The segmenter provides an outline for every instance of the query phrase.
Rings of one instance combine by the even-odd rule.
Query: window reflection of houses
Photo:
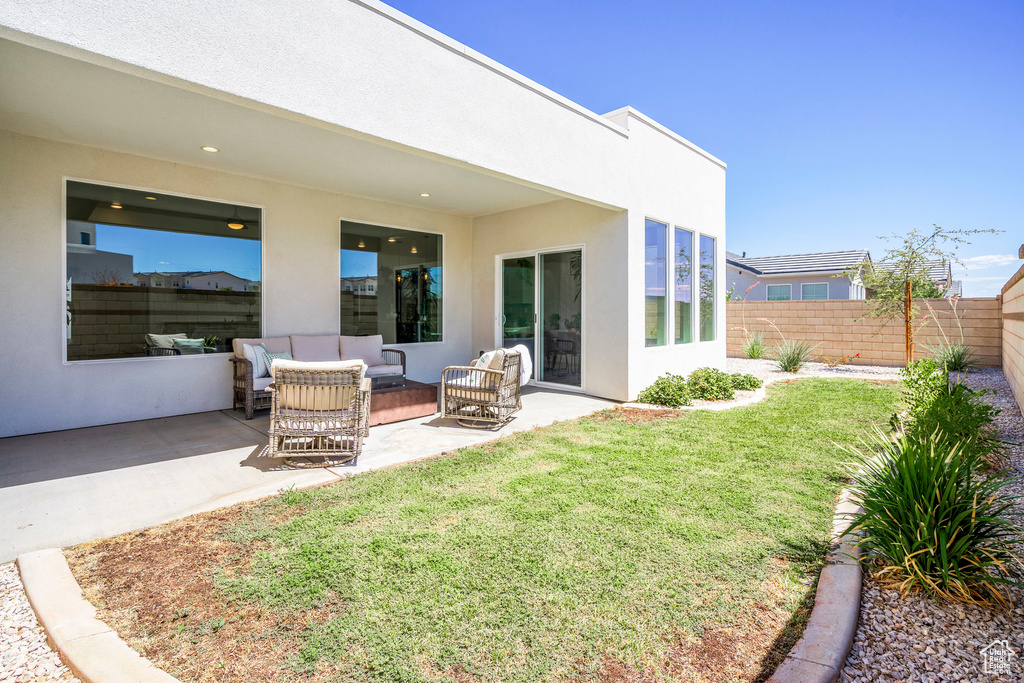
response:
[[[260,282],[244,279],[223,271],[171,271],[169,272],[143,272],[134,274],[134,282],[137,286],[150,287],[168,287],[172,288],[217,291],[259,291]]]
[[[377,277],[341,277],[341,291],[346,292],[352,292],[357,295],[375,295],[377,290]]]

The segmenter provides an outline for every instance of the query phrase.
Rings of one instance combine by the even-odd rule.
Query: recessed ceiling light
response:
[[[213,153],[219,152],[219,149],[217,147],[209,146],[202,146],[201,149],[206,152]]]
[[[122,205],[118,202],[112,202],[111,204],[111,208],[114,209],[123,209]]]
[[[389,243],[393,243],[396,242],[396,238],[394,237],[389,237],[388,240]]]
[[[420,193],[419,197],[424,197],[424,198],[432,196],[429,194],[431,193]]]
[[[415,246],[411,248],[411,252],[412,254],[416,254],[417,253],[417,249]]]
[[[153,201],[157,200],[157,198],[153,196],[145,196],[145,199],[149,200],[153,200]]]
[[[231,222],[227,224],[229,228],[235,230],[240,230],[245,228],[245,225],[243,223],[235,222]]]
[[[360,241],[358,244],[358,247],[361,248],[365,248],[365,243],[364,241]]]

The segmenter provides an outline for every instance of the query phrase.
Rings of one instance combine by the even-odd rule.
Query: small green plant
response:
[[[731,400],[734,396],[734,390],[729,374],[714,368],[704,367],[693,371],[686,380],[691,394],[694,398],[711,401],[722,400]]]
[[[929,346],[925,348],[934,356],[935,360],[949,372],[964,372],[978,364],[972,346],[956,342],[944,342],[936,346]]]
[[[751,359],[760,359],[764,355],[765,349],[765,341],[764,332],[757,330],[745,332],[745,338],[743,350],[747,357]]]
[[[749,391],[759,389],[763,384],[762,380],[750,374],[733,373],[730,377],[730,381],[734,390],[742,390]]]
[[[216,336],[203,336],[203,346],[209,348],[215,347],[220,338]]]
[[[784,340],[776,349],[774,353],[774,359],[781,371],[792,373],[797,373],[810,358],[812,352],[817,345],[809,342],[796,340]]]
[[[857,353],[851,356],[849,355],[838,356],[840,357],[821,356],[820,361],[828,367],[834,369],[842,366],[859,357],[861,353]]]
[[[895,441],[877,430],[865,450],[849,449],[857,458],[852,497],[865,511],[853,517],[851,529],[864,535],[857,543],[878,580],[907,594],[918,589],[937,597],[984,605],[1005,605],[1010,600],[1005,587],[1020,584],[1022,563],[1014,548],[1022,530],[1013,519],[1013,498],[1003,492],[1009,481],[985,474],[983,461],[939,432],[921,437],[902,435]]]
[[[686,379],[682,376],[667,373],[656,380],[652,385],[641,391],[638,397],[638,402],[671,407],[687,406],[692,404],[690,391]]]

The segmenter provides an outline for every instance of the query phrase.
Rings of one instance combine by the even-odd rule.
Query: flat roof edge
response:
[[[624,137],[628,137],[628,131],[617,124],[496,61],[386,4],[378,0],[349,0],[401,25],[446,49],[459,54],[543,97],[592,121]]]
[[[723,161],[675,132],[632,107],[628,105],[619,109],[604,114],[605,117],[610,117],[627,114],[633,117],[670,138],[695,152],[724,169],[727,169],[727,164]]]

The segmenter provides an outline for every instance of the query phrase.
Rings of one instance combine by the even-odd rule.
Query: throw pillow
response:
[[[290,352],[273,353],[267,350],[265,345],[261,343],[262,354],[264,358],[265,365],[269,373],[274,359],[293,360],[292,356]]]
[[[253,378],[260,378],[269,376],[269,370],[264,358],[264,347],[260,346],[258,349],[248,344],[243,344],[243,356],[253,365]]]
[[[182,355],[196,355],[204,353],[203,339],[188,339],[174,338],[173,341],[174,348],[178,349]]]
[[[153,347],[170,349],[175,348],[174,339],[187,339],[187,333],[176,333],[174,334],[146,334],[145,336],[147,345]]]

